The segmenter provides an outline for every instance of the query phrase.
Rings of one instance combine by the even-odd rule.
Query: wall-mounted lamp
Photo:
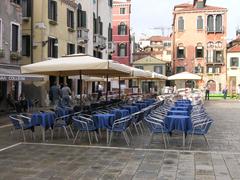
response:
[[[48,40],[44,41],[42,41],[42,46],[45,46],[48,42]]]

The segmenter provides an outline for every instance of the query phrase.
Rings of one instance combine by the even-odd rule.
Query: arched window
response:
[[[222,14],[221,16],[220,14],[216,16],[215,27],[215,31],[218,32],[222,32],[223,28],[222,27]]]
[[[86,27],[86,18],[87,20],[86,15],[86,11],[83,11],[82,8],[81,4],[79,2],[77,12],[77,26],[78,28],[83,27],[87,28]]]
[[[179,17],[178,20],[178,30],[179,32],[183,32],[184,30],[184,21],[183,17]]]
[[[177,58],[180,59],[184,59],[185,57],[185,48],[183,44],[184,43],[179,43],[177,49]]]
[[[203,28],[203,20],[202,16],[198,16],[197,19],[197,28],[198,30],[202,30]]]
[[[214,32],[214,20],[213,15],[209,15],[207,18],[207,31],[210,32]]]
[[[97,26],[97,20],[95,16],[95,13],[93,13],[93,28],[94,34],[97,34],[98,33]]]
[[[108,32],[108,41],[111,42],[112,40],[112,28],[111,23],[109,23]]]
[[[118,26],[118,35],[127,35],[127,27],[124,22],[121,22]]]
[[[202,44],[203,43],[197,43],[197,45],[195,51],[195,57],[198,58],[203,58],[204,56],[204,48]]]
[[[123,57],[123,56],[127,56],[127,48],[126,44],[124,44],[122,43],[118,45],[118,56]]]

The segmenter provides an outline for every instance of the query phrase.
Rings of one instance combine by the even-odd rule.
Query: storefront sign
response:
[[[10,76],[0,75],[0,81],[23,81],[27,80],[26,77],[20,76]]]

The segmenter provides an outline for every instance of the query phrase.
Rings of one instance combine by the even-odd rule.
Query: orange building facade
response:
[[[185,71],[198,74],[202,77],[202,80],[197,82],[197,87],[202,88],[209,84],[211,88],[210,92],[220,92],[226,85],[226,81],[227,77],[226,72],[226,49],[227,43],[226,39],[227,31],[227,9],[225,8],[206,5],[206,0],[194,0],[192,4],[182,4],[174,6],[173,17],[172,49],[173,54],[172,59],[173,74]]]

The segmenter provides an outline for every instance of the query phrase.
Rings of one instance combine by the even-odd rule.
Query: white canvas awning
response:
[[[63,76],[80,75],[78,74],[93,76],[106,76],[106,75],[115,77],[118,76],[127,76],[130,74],[131,70],[123,65],[111,60],[105,60],[85,55],[79,54],[81,55],[76,55],[68,56],[56,59],[48,60],[32,64],[26,65],[21,67],[21,72],[25,74],[32,73],[57,76]]]
[[[184,72],[180,73],[173,75],[169,77],[168,76],[168,80],[201,80],[201,77],[198,75],[187,72]]]
[[[152,77],[153,79],[166,80],[168,79],[166,75],[165,77],[165,75],[154,72],[152,72]]]

